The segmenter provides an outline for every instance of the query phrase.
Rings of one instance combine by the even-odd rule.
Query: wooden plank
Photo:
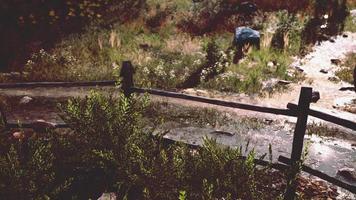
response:
[[[33,128],[33,124],[32,122],[28,122],[20,123],[22,122],[18,123],[8,122],[7,121],[6,128]],[[54,128],[68,128],[70,127],[69,124],[63,123],[54,123]]]
[[[122,67],[120,72],[120,76],[122,79],[121,84],[121,88],[123,92],[126,97],[130,97],[133,91],[132,90],[132,89],[134,86],[133,76],[135,71],[133,65],[132,67],[132,63],[129,61],[123,61],[122,63]]]
[[[306,172],[312,175],[322,179],[331,183],[335,185],[345,189],[351,192],[356,194],[356,186],[346,183],[340,180],[330,176],[324,173],[304,165],[302,165],[302,171]],[[288,165],[292,164],[291,159],[290,159],[283,156],[279,156],[278,161]]]
[[[25,88],[44,87],[70,87],[89,86],[114,86],[116,82],[115,80],[106,80],[104,81],[91,81],[71,82],[32,82],[12,83],[0,83],[0,89],[17,88]]]
[[[211,104],[216,105],[233,108],[243,109],[252,111],[259,112],[274,114],[280,115],[291,116],[295,117],[296,113],[295,112],[288,109],[282,109],[266,107],[252,105],[233,102],[214,99],[205,97],[201,97],[190,95],[172,92],[170,92],[154,89],[149,89],[133,87],[132,90],[137,93],[146,93],[160,96],[176,98],[194,101]]]
[[[326,121],[331,122],[344,127],[349,128],[353,130],[356,130],[356,122],[351,121],[346,119],[344,119],[328,114],[321,112],[316,110],[310,109],[308,113],[310,115],[317,118],[322,119]],[[298,106],[297,105],[292,103],[288,103],[286,107],[294,111],[296,110]]]
[[[299,98],[297,113],[297,121],[296,126],[294,132],[292,148],[291,159],[292,160],[291,167],[288,177],[287,189],[285,193],[284,200],[295,200],[296,184],[296,177],[298,166],[298,162],[300,161],[303,151],[303,145],[307,122],[308,116],[308,112],[312,98],[312,88],[308,87],[302,87]]]

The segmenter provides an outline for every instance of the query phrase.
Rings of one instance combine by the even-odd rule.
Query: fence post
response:
[[[0,120],[2,120],[2,122],[1,122],[4,126],[4,128],[7,128],[7,121],[4,110],[2,108],[0,104]]]
[[[306,130],[308,114],[311,101],[312,101],[312,88],[308,87],[302,87],[299,98],[297,113],[297,121],[294,133],[292,149],[291,158],[291,166],[287,182],[287,189],[285,193],[284,200],[294,200],[295,196],[296,188],[296,176],[299,170],[298,171],[299,166],[299,162],[302,156],[303,150],[303,143]]]
[[[133,67],[131,62],[129,61],[123,61],[122,63],[122,67],[120,73],[120,77],[122,78],[121,87],[125,96],[129,98],[132,92],[132,88],[134,85],[133,79],[133,75],[135,71]]]

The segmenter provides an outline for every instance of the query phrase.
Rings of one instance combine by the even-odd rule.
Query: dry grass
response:
[[[167,40],[166,41],[166,45],[164,49],[164,50],[170,52],[180,52],[187,55],[192,54],[194,54],[202,51],[202,41],[198,38],[193,38],[186,34],[181,34],[172,36]]]

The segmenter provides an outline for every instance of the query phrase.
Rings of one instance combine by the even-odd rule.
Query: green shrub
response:
[[[272,78],[275,78],[289,80],[294,80],[298,78],[293,75],[289,75],[287,72],[288,66],[290,62],[289,54],[285,52],[277,51],[266,48],[262,48],[259,50],[253,49],[251,53],[247,55],[245,59],[241,62],[237,64],[231,64],[227,66],[225,72],[219,75],[215,78],[201,84],[200,87],[222,91],[229,92],[245,92],[250,94],[255,93],[262,93],[262,82]],[[273,66],[269,66],[269,63],[273,63]]]
[[[352,84],[354,83],[353,72],[355,67],[356,61],[356,53],[351,53],[347,55],[346,54],[346,58],[344,62],[340,68],[335,72],[335,75],[339,77],[340,79],[349,83]]]
[[[168,146],[162,140],[160,136],[152,136],[149,128],[145,127],[142,118],[143,111],[147,104],[147,100],[133,96],[129,99],[122,96],[117,97],[107,96],[95,92],[84,99],[72,99],[65,105],[61,106],[65,114],[65,121],[70,124],[73,131],[65,133],[50,132],[33,135],[25,140],[18,141],[13,139],[10,143],[5,139],[1,139],[0,174],[0,197],[8,199],[41,199],[45,198],[80,199],[97,198],[103,191],[112,191],[117,193],[119,199],[136,199],[141,197],[145,199],[175,199],[179,196],[186,199],[215,198],[221,198],[264,199],[256,181],[257,172],[253,163],[254,153],[250,153],[247,160],[238,159],[242,154],[241,149],[222,148],[214,141],[206,140],[203,148],[193,150],[182,144],[173,144]]]

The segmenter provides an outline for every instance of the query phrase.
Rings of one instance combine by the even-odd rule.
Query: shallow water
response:
[[[272,147],[273,162],[277,162],[279,156],[282,155],[286,157],[290,157],[293,138],[293,127],[290,124],[266,126],[256,129],[248,129],[248,127],[240,129],[236,129],[236,127],[220,127],[219,130],[222,131],[232,133],[233,135],[224,134],[213,132],[217,130],[213,128],[203,128],[190,126],[188,127],[177,127],[170,130],[164,137],[192,144],[201,145],[204,143],[204,138],[209,138],[216,139],[217,143],[235,148],[242,147],[243,151],[248,143],[248,150],[254,149],[258,157],[269,152],[269,143]],[[347,167],[352,168],[356,168],[356,149],[351,146],[351,141],[332,138],[324,138],[314,135],[310,136],[306,136],[304,142],[304,146],[308,148],[306,160],[305,164],[315,169],[323,172],[331,176],[337,176],[337,171],[342,168]],[[356,182],[348,182],[354,185],[356,185]]]

